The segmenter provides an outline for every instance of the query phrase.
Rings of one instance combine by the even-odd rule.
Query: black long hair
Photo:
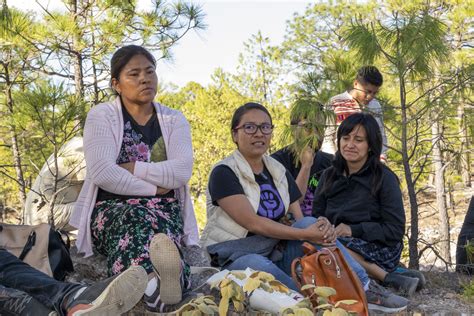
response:
[[[381,187],[382,181],[383,165],[380,161],[380,157],[382,150],[382,135],[378,123],[372,115],[367,113],[355,113],[346,118],[339,127],[337,131],[337,149],[332,165],[332,167],[328,172],[327,178],[323,186],[323,192],[328,192],[331,188],[338,174],[344,173],[349,174],[348,166],[346,161],[340,152],[340,141],[342,137],[348,135],[358,126],[364,127],[367,136],[368,148],[369,151],[367,160],[365,164],[362,168],[368,168],[372,174],[372,188],[371,193],[375,196]]]
[[[272,122],[272,117],[270,113],[267,108],[266,108],[262,105],[258,103],[252,102],[248,102],[241,106],[236,109],[231,120],[231,132],[232,136],[239,124],[240,124],[242,116],[246,113],[251,110],[259,110],[265,113],[269,116],[271,124]]]
[[[134,56],[138,55],[142,55],[146,58],[152,63],[155,68],[156,66],[156,61],[153,55],[145,48],[141,46],[133,45],[128,45],[122,47],[116,51],[113,55],[111,59],[111,65],[110,67],[111,71],[110,86],[114,94],[118,94],[112,86],[112,79],[119,80],[120,74],[123,69],[126,65]]]

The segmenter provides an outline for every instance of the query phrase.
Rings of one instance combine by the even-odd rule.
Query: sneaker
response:
[[[406,309],[409,302],[407,299],[392,293],[375,282],[376,281],[370,280],[369,287],[366,293],[369,311],[375,312],[392,313],[396,313],[402,311]]]
[[[159,280],[157,290],[159,294],[159,298],[161,302],[167,305],[171,305],[179,303],[182,301],[182,290],[180,276],[181,278],[181,257],[178,249],[174,242],[165,234],[159,233],[154,236],[150,243],[149,251],[150,255],[150,259],[156,272],[159,276]],[[160,287],[160,284],[167,286]]]
[[[178,310],[185,305],[189,303],[194,299],[203,294],[198,294],[192,291],[187,292],[183,293],[181,302],[174,304],[168,305],[164,305],[161,311],[163,313],[171,313],[171,315],[174,315],[173,311],[174,312]]]
[[[89,286],[83,287],[68,295],[65,299],[64,304],[67,316],[77,316],[81,315],[96,316],[108,315],[113,316],[119,315],[128,311],[135,306],[144,294],[147,283],[148,275],[142,266],[132,266],[123,272],[117,275],[102,281],[97,282]]]
[[[418,286],[419,282],[418,278],[409,277],[401,274],[400,273],[390,272],[385,277],[383,281],[383,285],[392,287],[397,290],[400,294],[404,296],[411,297],[415,292]]]
[[[402,275],[405,276],[413,278],[417,278],[419,280],[418,285],[416,289],[416,291],[418,291],[425,287],[426,283],[426,279],[422,272],[421,271],[409,269],[401,267],[398,267],[394,272]]]
[[[49,316],[58,315],[55,311],[48,308],[44,305],[31,296],[24,292],[15,289],[4,287],[0,285],[0,315],[9,316]]]
[[[156,313],[170,313],[172,315],[186,304],[203,294],[198,294],[192,291],[182,293],[182,300],[176,304],[166,304],[161,301],[159,294],[155,296],[155,294],[148,298],[145,294],[144,300],[146,303],[145,307],[148,311]],[[154,304],[149,304],[150,299]]]

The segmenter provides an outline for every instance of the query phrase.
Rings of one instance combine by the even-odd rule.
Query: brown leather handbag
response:
[[[291,267],[292,273],[292,277],[299,288],[307,284],[318,286],[332,287],[337,293],[329,297],[330,303],[334,304],[339,301],[344,300],[356,300],[357,303],[350,305],[340,304],[340,307],[348,311],[355,312],[359,315],[368,315],[368,307],[365,293],[359,279],[347,263],[341,251],[336,247],[329,247],[318,250],[309,243],[305,242],[302,246],[305,254],[303,257],[294,259]],[[309,297],[314,308],[318,306],[317,296],[313,288],[302,291],[305,296]]]

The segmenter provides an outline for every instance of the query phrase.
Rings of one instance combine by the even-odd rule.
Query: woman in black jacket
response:
[[[337,133],[337,150],[332,166],[323,173],[315,195],[313,206],[313,217],[323,216],[328,218],[335,227],[338,238],[350,251],[353,256],[366,269],[370,276],[376,279],[403,291],[409,296],[413,294],[419,282],[418,278],[410,277],[396,271],[403,248],[403,237],[405,229],[405,213],[398,178],[389,168],[380,162],[380,157],[382,146],[382,136],[376,121],[372,115],[365,113],[357,113],[346,118],[339,127]]]

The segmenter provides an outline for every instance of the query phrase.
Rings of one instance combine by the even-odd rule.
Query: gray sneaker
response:
[[[42,304],[34,298],[26,293],[15,289],[4,287],[0,285],[0,315],[7,316],[47,316],[58,315],[55,311],[48,308]]]
[[[401,267],[398,267],[395,271],[394,273],[401,274],[401,275],[413,278],[417,278],[419,280],[418,285],[416,289],[416,291],[418,291],[424,288],[426,284],[426,279],[422,272],[417,270],[409,269]]]
[[[366,293],[369,311],[376,312],[390,313],[394,313],[402,311],[406,309],[409,302],[407,299],[392,293],[372,280],[369,282],[369,287]]]
[[[94,316],[113,316],[120,315],[130,310],[142,297],[145,291],[148,277],[144,268],[140,266],[131,266],[126,270],[119,274],[105,280],[94,283],[88,286],[83,287],[68,295],[63,303],[68,316],[77,316],[81,315]]]

